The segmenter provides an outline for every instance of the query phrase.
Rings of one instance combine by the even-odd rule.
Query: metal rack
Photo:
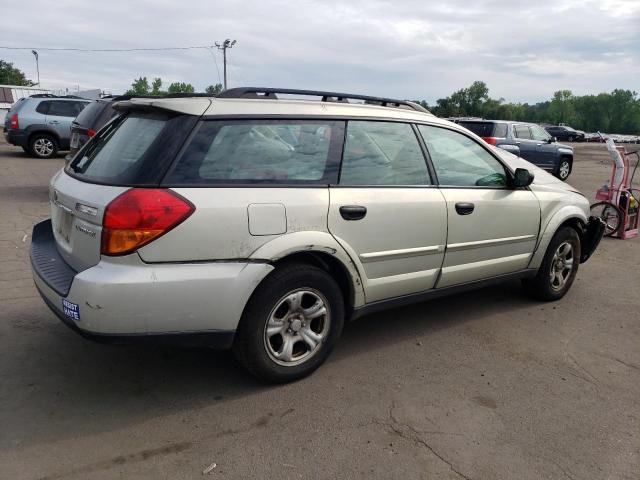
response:
[[[278,94],[285,95],[294,95],[316,97],[320,97],[322,102],[343,103],[347,103],[351,100],[361,100],[366,104],[397,108],[406,108],[423,113],[430,113],[427,109],[416,103],[411,101],[362,95],[322,91],[295,89],[271,88],[245,87],[240,87],[227,90],[217,95],[217,98],[269,99],[278,100]]]

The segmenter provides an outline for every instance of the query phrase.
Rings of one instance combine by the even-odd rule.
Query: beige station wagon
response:
[[[53,312],[78,333],[95,340],[127,341],[155,339],[233,349],[241,363],[264,381],[282,382],[300,378],[320,366],[338,340],[345,322],[369,313],[511,279],[522,279],[526,290],[542,300],[560,300],[572,285],[580,264],[588,259],[599,243],[603,229],[602,221],[589,217],[589,202],[578,191],[524,160],[488,144],[464,128],[438,118],[411,102],[357,95],[283,89],[243,88],[228,90],[217,97],[186,95],[155,99],[136,98],[116,103],[121,115],[104,127],[50,182],[52,218],[34,226],[31,256],[36,286]]]

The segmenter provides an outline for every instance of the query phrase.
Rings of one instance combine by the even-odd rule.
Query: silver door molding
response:
[[[421,247],[373,252],[360,254],[359,256],[362,262],[365,263],[384,260],[404,258],[426,255],[440,253],[444,252],[446,246],[442,245],[435,245],[437,246]]]
[[[522,235],[524,236],[505,237],[501,238],[467,242],[451,244],[447,244],[447,251],[459,251],[477,248],[477,247],[494,246],[529,241],[536,238],[536,235]]]

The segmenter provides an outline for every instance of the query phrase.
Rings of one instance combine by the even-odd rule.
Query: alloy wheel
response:
[[[571,170],[571,167],[569,162],[565,160],[561,162],[559,169],[559,175],[562,180],[566,179],[569,175]]]
[[[264,344],[269,357],[276,363],[283,366],[295,366],[307,361],[319,352],[325,339],[329,332],[331,319],[328,300],[318,291],[308,288],[291,291],[280,299],[270,313],[264,329]]]
[[[562,289],[566,284],[572,273],[575,259],[573,246],[568,242],[563,242],[556,251],[553,257],[550,272],[550,280],[552,289],[557,291]]]
[[[46,138],[39,138],[34,141],[33,147],[35,151],[39,156],[43,157],[47,157],[52,155],[54,151],[55,147],[53,143],[50,139]]]

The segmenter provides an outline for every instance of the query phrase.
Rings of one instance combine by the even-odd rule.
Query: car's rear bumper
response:
[[[26,132],[23,130],[12,130],[14,129],[6,130],[5,128],[4,132],[5,140],[9,143],[16,146],[26,147],[27,146],[26,142],[27,138]]]
[[[590,216],[586,226],[583,230],[581,237],[581,253],[580,262],[583,263],[589,259],[598,246],[603,236],[605,229],[605,223],[600,217]]]
[[[227,349],[231,344],[245,305],[255,287],[274,267],[265,263],[227,262],[164,264],[145,264],[136,253],[125,257],[104,257],[97,265],[78,273],[74,272],[57,252],[49,220],[34,226],[31,256],[35,284],[48,307],[68,326],[83,336],[96,340],[121,342],[158,340],[170,343],[202,344]]]

